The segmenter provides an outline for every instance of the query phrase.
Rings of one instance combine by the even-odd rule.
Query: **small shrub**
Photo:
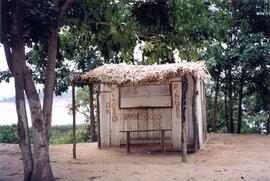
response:
[[[17,129],[17,125],[13,124],[15,125],[7,126],[0,126],[0,143],[12,143],[17,144],[19,143],[19,139]]]
[[[71,144],[73,141],[72,129],[72,125],[63,125],[59,126],[52,126],[51,129],[51,144]],[[10,143],[17,144],[19,143],[19,139],[17,129],[17,125],[8,125],[6,126],[0,126],[0,143]],[[76,141],[77,143],[90,142],[91,138],[89,132],[89,128],[87,124],[82,124],[77,126],[76,131]],[[32,144],[32,128],[30,128],[29,130],[30,140]]]

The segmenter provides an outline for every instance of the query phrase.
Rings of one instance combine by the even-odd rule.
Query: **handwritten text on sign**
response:
[[[117,119],[116,106],[117,106],[116,101],[116,91],[114,87],[112,87],[111,90],[111,104],[112,116],[112,120],[113,122],[117,122],[118,118]]]
[[[176,118],[180,118],[181,114],[180,109],[180,84],[178,83],[173,83],[173,89],[174,103],[176,114]]]
[[[147,112],[143,113],[138,113],[139,112],[135,113],[123,113],[121,116],[122,119],[125,120],[160,120],[162,119],[162,115],[161,113],[157,113],[149,114]]]

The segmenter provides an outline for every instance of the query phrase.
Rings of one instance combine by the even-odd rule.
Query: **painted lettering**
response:
[[[173,88],[174,94],[173,92],[174,96],[174,104],[176,112],[176,117],[179,118],[180,118],[181,114],[180,105],[180,96],[179,83],[175,83],[173,84]]]

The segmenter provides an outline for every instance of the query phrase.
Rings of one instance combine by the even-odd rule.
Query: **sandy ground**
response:
[[[163,153],[157,152],[150,152],[136,148],[132,148],[133,153],[129,154],[125,153],[125,148],[112,148],[99,150],[96,143],[86,144],[78,144],[77,149],[77,160],[72,160],[72,145],[52,145],[50,149],[51,160],[54,174],[57,180],[71,180],[120,181],[130,180],[133,181],[167,181],[171,180],[180,181],[217,181],[221,180],[236,181],[248,180],[253,181],[270,181],[270,136],[253,135],[209,134],[207,143],[197,154],[188,154],[188,164],[181,163],[181,155],[177,152],[167,152]],[[19,147],[18,145],[0,144],[0,180],[22,180],[23,175],[22,164]]]

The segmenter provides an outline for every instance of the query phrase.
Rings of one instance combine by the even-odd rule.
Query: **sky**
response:
[[[68,110],[67,108],[68,104],[71,104],[71,97],[66,98],[56,97],[58,98],[54,98],[53,108],[52,125],[59,125],[72,124],[72,119],[71,115],[68,114]],[[0,125],[5,125],[16,124],[17,122],[17,118],[15,102],[0,102]],[[9,83],[1,82],[0,85],[0,100],[1,100],[5,98],[10,98],[15,96],[14,79],[13,81],[13,77]],[[8,68],[6,63],[4,51],[2,46],[0,43],[0,71],[7,70]],[[82,115],[78,113],[77,116],[77,124],[83,123],[84,119]],[[27,106],[28,118],[30,119],[29,109]],[[31,122],[30,120],[29,122],[30,127],[31,126]]]
[[[14,96],[15,92],[14,87],[14,83],[13,78],[10,83],[2,83],[1,81],[0,86],[0,101],[3,98],[11,97]],[[0,71],[7,70],[8,68],[6,63],[4,51],[2,45],[0,45]]]

